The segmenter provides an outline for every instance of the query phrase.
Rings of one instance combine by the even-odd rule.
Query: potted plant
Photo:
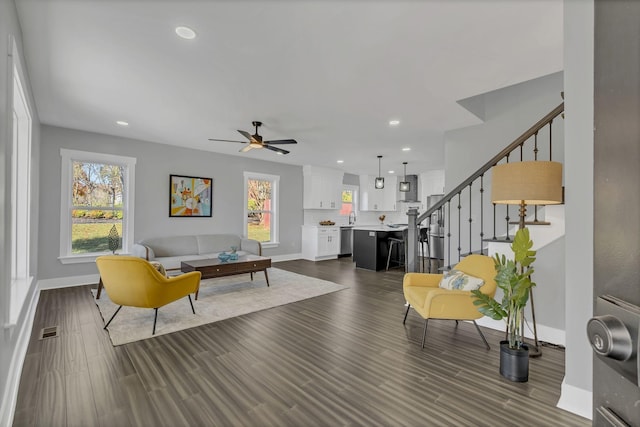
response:
[[[536,284],[531,281],[531,276],[534,270],[532,265],[535,260],[536,251],[531,250],[533,243],[530,239],[528,228],[522,228],[517,231],[511,246],[514,255],[514,259],[507,259],[504,255],[500,256],[497,253],[494,257],[496,272],[495,278],[497,286],[504,292],[501,303],[477,290],[472,292],[475,297],[474,303],[480,312],[496,320],[506,319],[507,340],[500,342],[500,374],[511,381],[524,382],[528,381],[528,371],[529,363],[528,348],[524,342],[524,310],[529,299],[530,289]]]

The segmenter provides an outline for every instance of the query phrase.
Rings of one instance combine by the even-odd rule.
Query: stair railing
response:
[[[436,203],[421,214],[415,208],[408,211],[407,257],[407,271],[414,272],[420,271],[419,252],[418,248],[420,232],[420,228],[427,226],[430,240],[430,252],[427,256],[438,259],[444,259],[445,268],[450,269],[457,252],[457,260],[470,253],[482,253],[485,241],[510,241],[509,229],[510,217],[509,205],[502,205],[498,207],[487,199],[484,194],[490,170],[502,161],[539,160],[539,156],[543,155],[552,161],[553,122],[564,110],[564,103],[562,103],[546,115]],[[485,227],[486,210],[493,216],[492,222],[493,228],[490,238],[486,238]],[[548,133],[548,145],[539,146],[539,136],[543,136]],[[533,223],[541,223],[538,219],[538,207],[535,206]],[[497,220],[501,211],[505,211],[504,222]],[[526,143],[531,143],[532,147],[531,151],[525,151]],[[468,237],[468,252],[463,252],[463,245],[467,244]],[[463,207],[469,216],[463,220]],[[468,230],[463,226],[463,221],[468,221]],[[430,258],[428,267],[432,267]],[[504,234],[505,238],[497,238]]]

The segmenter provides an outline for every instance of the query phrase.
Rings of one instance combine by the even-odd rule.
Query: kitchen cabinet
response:
[[[303,259],[315,261],[337,258],[340,251],[340,228],[337,226],[303,226],[302,231],[302,251]]]
[[[403,238],[403,233],[402,229],[395,229],[385,226],[373,226],[369,227],[354,227],[353,232],[353,260],[356,264],[356,267],[376,271],[385,270],[389,251],[389,237]],[[398,250],[396,245],[391,256],[394,260],[400,255],[396,254]]]
[[[375,176],[367,175],[360,175],[360,211],[379,211],[392,212],[397,210],[397,204],[399,199],[398,190],[398,182],[396,176],[389,176],[385,177],[385,185],[383,189],[375,189]]]
[[[331,169],[305,165],[303,169],[303,209],[340,209],[342,205],[343,172]]]

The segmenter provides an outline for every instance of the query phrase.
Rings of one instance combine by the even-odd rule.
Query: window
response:
[[[245,233],[248,238],[257,240],[263,243],[263,247],[277,246],[278,242],[278,218],[277,214],[278,206],[278,192],[279,176],[245,172],[244,176],[245,180],[245,202],[246,216],[247,220]]]
[[[355,217],[357,209],[357,187],[353,186],[347,186],[345,185],[342,192],[342,203],[340,211],[340,216],[351,216]]]
[[[12,130],[11,161],[11,251],[10,259],[11,281],[9,304],[9,324],[16,323],[25,301],[32,279],[30,271],[31,178],[32,115],[30,111],[28,94],[20,61],[15,43],[13,43],[12,58],[12,82],[11,101],[12,105],[10,122]]]
[[[96,255],[109,253],[109,234],[113,236],[114,230],[121,239],[120,252],[127,252],[133,240],[133,198],[135,158],[61,149],[62,165],[62,184],[60,258],[63,263],[86,262],[94,262]]]

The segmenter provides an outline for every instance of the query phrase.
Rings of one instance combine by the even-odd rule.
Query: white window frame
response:
[[[344,184],[343,184],[341,192],[342,195],[342,191],[351,191],[352,193],[352,202],[353,212],[356,217],[357,217],[358,213],[358,209],[359,187],[354,185]],[[341,217],[348,218],[348,215],[340,215]],[[341,210],[342,204],[342,200],[341,198],[340,203],[341,203],[340,208]]]
[[[272,185],[271,191],[272,203],[270,225],[271,240],[268,242],[262,242],[262,248],[271,248],[279,246],[279,184],[280,176],[274,175],[244,171],[244,206],[243,210],[244,232],[244,238],[248,237],[248,224],[247,220],[248,214],[248,179],[257,180],[270,181]]]
[[[130,157],[60,148],[61,160],[61,191],[60,232],[60,254],[58,259],[64,264],[95,262],[96,257],[110,252],[93,253],[77,255],[72,254],[72,243],[71,239],[72,223],[72,217],[71,212],[73,208],[72,201],[73,162],[78,161],[88,163],[97,163],[124,166],[123,206],[122,241],[122,253],[129,253],[134,240],[134,227],[135,171],[136,158]]]
[[[11,326],[15,325],[25,304],[28,292],[32,285],[34,278],[30,270],[30,239],[32,200],[32,184],[31,180],[32,166],[31,152],[32,146],[33,109],[30,103],[30,98],[22,63],[14,38],[10,37],[10,43],[11,49],[9,61],[9,87],[7,99],[8,105],[8,135],[11,142],[10,189],[11,193],[9,197],[11,204],[9,208],[9,219],[11,226],[11,236],[5,236],[10,243],[8,262],[5,266],[10,272],[11,284],[8,290],[5,324]]]

